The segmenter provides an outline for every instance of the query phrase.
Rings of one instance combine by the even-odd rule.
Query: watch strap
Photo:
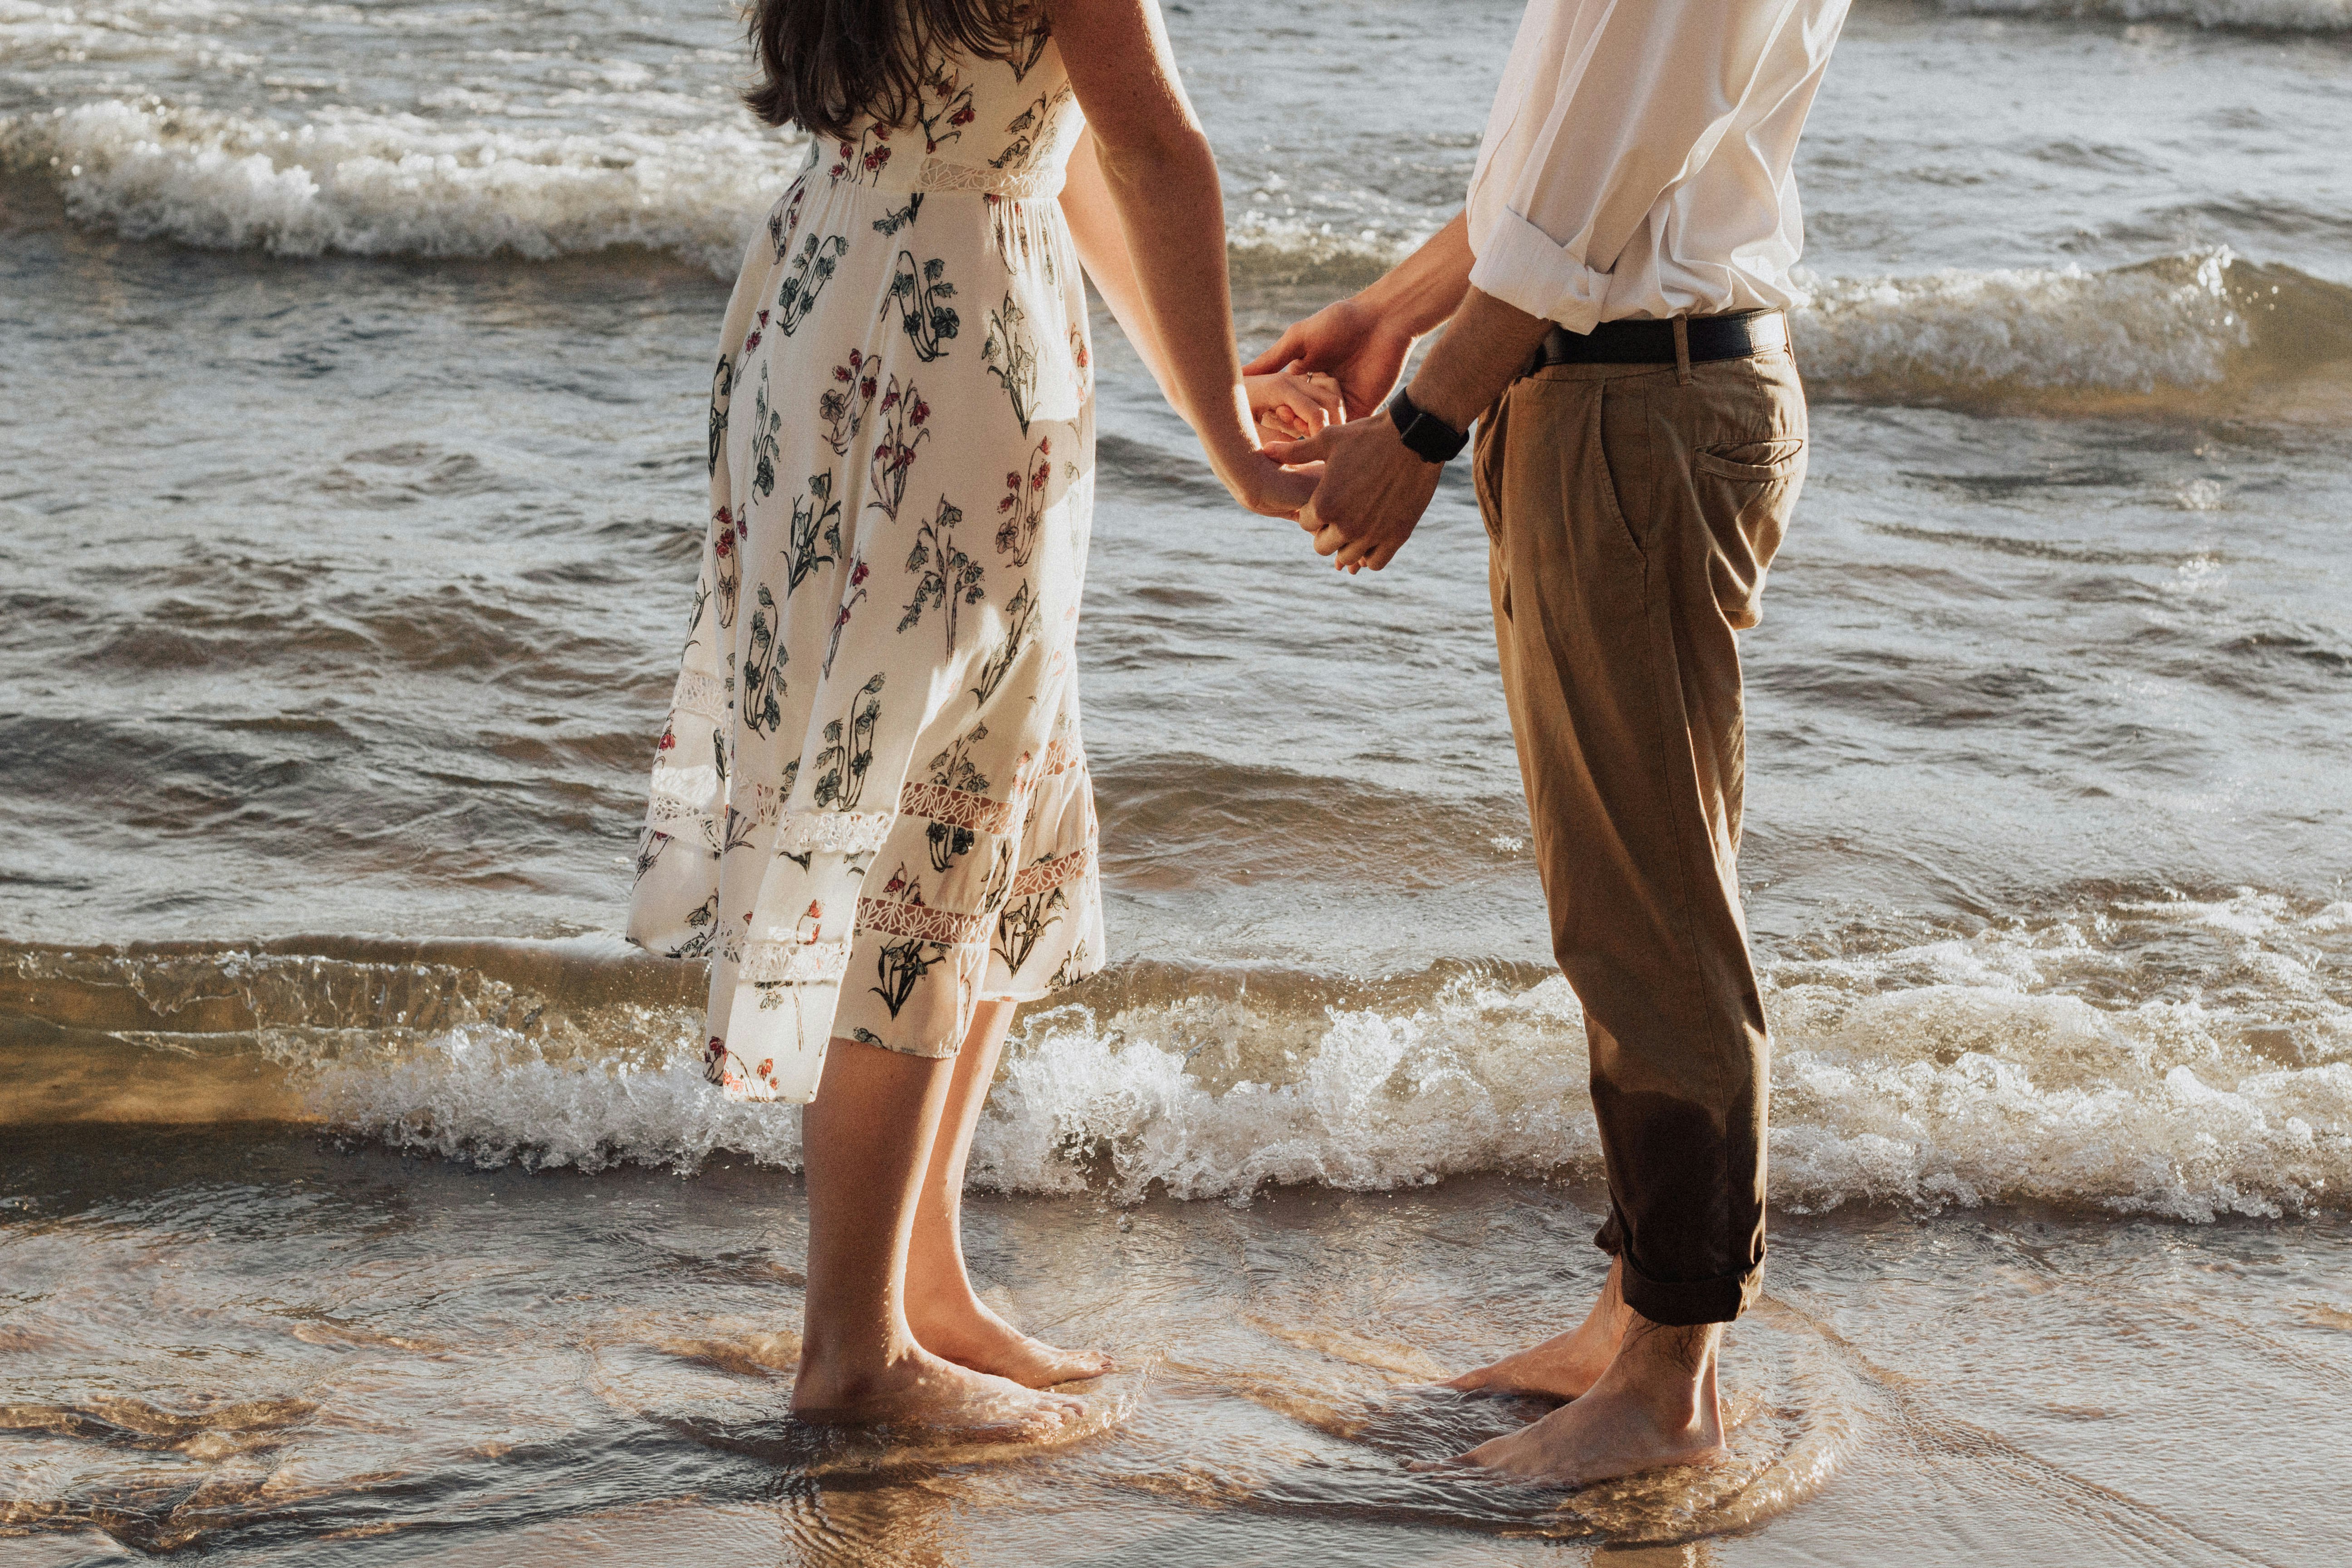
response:
[[[1404,446],[1424,460],[1435,464],[1443,464],[1458,455],[1468,441],[1468,432],[1455,429],[1442,419],[1413,404],[1407,390],[1401,386],[1389,403],[1388,411]]]

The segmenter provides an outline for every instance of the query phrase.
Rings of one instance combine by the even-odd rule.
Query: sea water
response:
[[[1233,509],[1105,316],[1097,533],[1080,656],[1116,964],[1019,1028],[974,1153],[982,1271],[1032,1327],[1109,1340],[1135,1370],[1104,1402],[1110,1432],[1034,1465],[809,1449],[777,1417],[797,1306],[797,1114],[728,1104],[698,1081],[694,974],[631,955],[614,933],[702,522],[699,406],[734,259],[803,153],[737,107],[748,63],[726,5],[3,4],[0,14],[0,1556],[185,1546],[307,1562],[597,1551],[593,1540],[702,1541],[792,1561],[1516,1561],[1517,1534],[1655,1542],[1741,1526],[1726,1560],[1841,1553],[1881,1524],[1921,1560],[2254,1556],[2332,1561],[2318,1453],[2346,1446],[2352,1097],[2352,12],[2336,0],[1860,5],[1848,25],[1801,156],[1812,299],[1792,325],[1814,406],[1812,478],[1752,633],[1746,892],[1774,1030],[1771,1305],[1733,1336],[1746,1469],[1696,1490],[1641,1487],[1579,1511],[1408,1483],[1394,1462],[1512,1415],[1421,1401],[1413,1381],[1554,1328],[1593,1279],[1597,1159],[1579,1013],[1549,953],[1486,609],[1483,531],[1459,473],[1388,573],[1339,578],[1290,528]],[[1223,171],[1244,346],[1383,268],[1454,210],[1517,13],[1508,3],[1262,6],[1191,0],[1168,20]]]

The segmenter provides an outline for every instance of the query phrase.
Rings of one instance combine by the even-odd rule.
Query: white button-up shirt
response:
[[[1799,137],[1848,8],[1849,0],[1530,0],[1491,110],[1467,197],[1474,286],[1512,305],[1583,333],[1602,321],[1790,306],[1803,298],[1789,276],[1801,250],[1802,225],[1792,167]]]

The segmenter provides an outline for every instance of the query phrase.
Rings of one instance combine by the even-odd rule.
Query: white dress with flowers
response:
[[[822,143],[751,245],[727,313],[709,409],[710,519],[680,672],[654,768],[628,929],[631,941],[666,956],[711,960],[707,1073],[731,1093],[755,1099],[812,1099],[828,1040],[843,1037],[922,1057],[953,1055],[982,998],[1034,998],[1093,972],[1103,952],[1092,794],[1080,741],[1074,648],[1092,510],[1094,409],[1083,281],[1055,196],[1082,122],[1056,47],[1042,35],[1011,62],[946,57],[934,64],[910,124],[866,126],[855,141]]]

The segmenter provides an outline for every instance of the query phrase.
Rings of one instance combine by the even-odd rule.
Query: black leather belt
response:
[[[1625,319],[1601,322],[1590,333],[1576,335],[1555,324],[1540,344],[1534,368],[1564,363],[1669,364],[1678,363],[1672,320]],[[1692,363],[1740,358],[1789,346],[1787,319],[1780,310],[1763,309],[1718,315],[1685,318],[1689,360]]]

